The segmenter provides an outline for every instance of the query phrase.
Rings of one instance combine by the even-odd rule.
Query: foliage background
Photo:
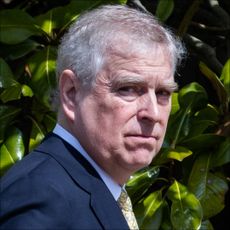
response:
[[[41,1],[33,0],[5,0],[0,2],[0,140],[0,167],[2,176],[16,162],[34,148],[55,125],[56,115],[52,110],[50,102],[50,95],[56,84],[55,75],[55,65],[57,46],[63,34],[71,23],[77,18],[82,11],[107,3],[126,4],[144,11],[148,11],[155,15],[181,37],[188,51],[188,57],[175,76],[180,86],[179,92],[173,95],[173,105],[166,137],[161,153],[148,168],[142,170],[134,175],[127,184],[127,189],[134,203],[134,209],[141,229],[225,229],[229,207],[229,193],[228,189],[229,179],[230,145],[230,123],[229,106],[230,82],[230,2],[226,0],[135,0],[60,0],[56,1],[48,0]]]

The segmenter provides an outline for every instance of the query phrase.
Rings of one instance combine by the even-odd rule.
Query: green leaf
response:
[[[142,229],[158,229],[160,225],[162,216],[162,208],[161,208],[163,201],[162,196],[162,192],[159,190],[152,193],[146,197],[134,207],[135,216],[136,216],[138,224],[141,230]]]
[[[3,141],[4,137],[5,130],[12,121],[14,121],[16,116],[20,113],[21,109],[16,107],[8,106],[1,105],[0,108],[0,144]]]
[[[53,33],[55,29],[59,29],[62,31],[66,29],[79,15],[82,11],[85,11],[90,9],[98,5],[104,1],[96,0],[98,1],[92,0],[82,0],[80,1],[72,0],[68,5],[61,7],[54,8],[52,9],[46,13],[35,18],[38,24],[42,29],[44,31],[51,37],[55,39],[54,35]]]
[[[189,177],[188,186],[189,190],[194,193],[198,199],[200,199],[204,196],[205,196],[206,191],[207,179],[210,168],[211,156],[211,154],[203,154],[198,157],[193,165],[193,167]]]
[[[174,1],[172,0],[159,0],[158,3],[155,15],[162,21],[163,21],[163,22],[167,20],[172,13],[174,8]]]
[[[52,35],[53,29],[55,29],[56,28],[55,23],[55,17],[54,12],[58,9],[53,9],[49,11],[44,15],[39,15],[36,19],[36,20],[38,24],[44,32],[45,32],[50,36]]]
[[[9,101],[16,100],[20,98],[21,94],[21,85],[15,80],[12,72],[10,68],[6,62],[1,58],[0,59],[0,88],[4,88],[5,89],[0,95],[0,99],[5,103]]]
[[[51,112],[47,114],[46,113],[43,119],[43,122],[46,128],[47,132],[51,132],[55,126],[56,124],[56,114],[55,112],[51,113]]]
[[[23,57],[31,52],[36,50],[39,46],[42,46],[36,42],[29,39],[27,39],[27,40],[21,43],[13,45],[1,44],[0,45],[0,56],[7,58],[5,59],[15,60]]]
[[[224,206],[225,194],[227,193],[228,189],[228,185],[224,180],[217,176],[211,173],[209,173],[207,178],[207,182],[206,193],[200,200],[201,204],[203,208],[204,216],[205,219],[207,219],[216,215],[222,211],[224,209],[225,205]]]
[[[171,115],[176,113],[180,108],[178,101],[178,93],[173,93],[172,96],[172,102]]]
[[[216,122],[209,120],[204,120],[196,119],[196,118],[192,121],[189,134],[189,138],[196,137],[198,135],[200,135],[205,132],[208,128],[213,127],[217,125],[217,122]]]
[[[230,162],[230,137],[227,137],[225,141],[220,144],[218,149],[212,157],[212,167],[216,167],[221,166]]]
[[[203,154],[198,157],[195,162],[191,171],[188,183],[188,188],[189,188],[191,192],[193,192],[200,201],[203,209],[204,214],[204,218],[209,218],[215,215],[221,211],[224,207],[224,194],[228,191],[228,187],[225,181],[220,178],[209,172],[211,164],[211,154]]]
[[[29,117],[33,124],[32,123],[32,128],[30,136],[29,145],[29,151],[31,151],[42,141],[45,136],[45,132],[43,130],[42,126],[35,120],[31,117]]]
[[[25,149],[23,141],[23,135],[21,131],[19,129],[15,128],[11,128],[9,132],[8,130],[8,134],[6,140],[1,146],[0,150],[0,154],[1,166],[0,164],[1,175],[13,164],[17,161],[22,159],[23,155],[24,155]]]
[[[162,206],[162,220],[160,228],[162,230],[169,230],[173,229],[170,217],[170,209],[168,204],[164,198]]]
[[[185,108],[190,107],[192,108],[190,109],[196,110],[200,109],[206,106],[208,97],[206,92],[204,88],[202,86],[195,82],[193,82],[188,85],[184,86],[179,92],[178,99],[180,106]]]
[[[217,109],[211,105],[208,104],[204,109],[202,109],[194,114],[190,122],[189,132],[185,139],[188,139],[200,135],[206,132],[217,125],[219,121],[219,115]]]
[[[204,230],[214,230],[214,229],[210,221],[208,220],[204,220],[206,221],[202,221],[201,228],[199,229]]]
[[[43,50],[39,52],[38,52],[32,57],[28,60],[29,69],[32,77],[31,80],[31,87],[36,97],[41,101],[48,107],[49,107],[49,97],[51,92],[56,86],[55,66],[56,58],[56,50],[52,47],[48,46]]]
[[[215,73],[208,68],[205,64],[201,62],[199,65],[199,67],[201,71],[204,75],[205,76],[209,79],[214,89],[215,89],[220,102],[221,103],[223,108],[225,112],[228,110],[228,104],[229,102],[228,93],[225,88],[223,84]],[[227,66],[226,68],[228,68]]]
[[[3,103],[5,103],[9,101],[17,100],[21,98],[21,95],[31,97],[33,96],[33,92],[30,87],[26,85],[22,85],[18,83],[15,84],[5,89],[0,95],[0,99],[1,99]]]
[[[207,101],[207,94],[204,88],[197,83],[195,82],[185,86],[179,91],[178,96],[178,103],[179,101],[180,108],[175,114],[171,114],[168,124],[167,132],[166,135],[166,139],[169,140],[171,139],[171,148],[175,148],[178,143],[187,136],[188,136],[192,125],[191,120],[196,111],[204,107],[206,107]]]
[[[127,190],[134,204],[135,203],[142,197],[142,196],[146,191],[155,181],[160,171],[158,166],[153,166],[155,167],[149,167],[145,169],[138,172],[131,176],[130,180],[127,182],[126,187]]]
[[[25,40],[29,37],[33,35],[37,35],[40,34],[40,30],[36,27],[34,19],[28,14],[25,12],[21,10],[15,9],[9,9],[5,10],[0,11],[0,32],[1,30],[0,42],[1,42],[9,44],[16,44],[21,42]]]
[[[3,143],[0,147],[0,163],[1,161],[0,168],[0,177],[2,177],[7,170],[15,163],[12,157],[11,156],[8,152],[4,144]]]
[[[15,81],[14,76],[10,68],[6,62],[1,58],[0,59],[0,88],[6,88],[16,84],[18,84],[16,80]]]
[[[154,159],[152,163],[154,166],[155,164],[155,166],[164,164],[170,162],[171,160],[172,159],[168,158],[168,153],[171,148],[169,147],[162,147],[160,151]]]
[[[184,140],[180,142],[180,144],[194,151],[202,149],[209,149],[217,146],[222,142],[224,138],[221,136],[214,134],[201,134]]]
[[[222,72],[220,79],[224,85],[225,88],[228,93],[228,96],[230,96],[230,59],[228,59],[228,60],[225,64],[223,69]]]
[[[218,110],[213,106],[214,105],[208,104],[206,108],[202,109],[201,110],[197,112],[195,116],[197,120],[209,120],[214,122],[218,122],[219,120],[219,114]]]
[[[201,224],[202,218],[202,208],[198,199],[183,185],[176,181],[174,181],[174,182],[169,188],[167,193],[168,197],[172,202],[171,211],[171,219],[173,226],[176,229],[180,229],[183,225],[183,230],[199,229]]]
[[[176,146],[175,148],[162,148],[160,152],[156,157],[153,162],[154,165],[161,165],[166,163],[170,161],[171,161],[171,159],[177,160],[181,162],[184,159],[192,154],[192,151],[184,147],[180,146]]]
[[[130,178],[126,185],[128,187],[136,187],[138,186],[147,180],[151,181],[156,178],[159,174],[159,167],[157,166],[156,166],[149,168],[149,167],[136,173],[130,177]]]
[[[33,96],[33,92],[31,88],[27,85],[22,85],[22,92],[23,96],[28,97],[32,97]]]
[[[20,99],[21,97],[22,86],[20,84],[17,84],[13,85],[4,90],[0,95],[0,99],[5,103],[9,101],[16,100]]]
[[[15,162],[19,160],[21,160],[24,155],[25,150],[23,140],[23,133],[17,128],[13,128],[11,127],[7,134],[7,138],[4,144],[6,146],[7,150],[11,155],[14,161]]]
[[[191,114],[190,116],[191,111],[190,110],[190,106],[186,107],[188,108],[181,108],[177,113],[170,116],[167,129],[166,138],[164,139],[169,140],[167,141],[172,143],[170,144],[171,148],[175,148],[180,139],[181,139],[186,135],[188,134],[190,127],[190,123],[188,122],[190,118]]]
[[[180,146],[176,146],[176,148],[174,149],[168,149],[167,157],[171,159],[174,159],[179,161],[183,161],[183,159],[191,155],[192,153],[192,151],[184,147]]]
[[[126,4],[127,2],[127,0],[118,0],[118,3],[121,4]],[[115,2],[116,2],[116,1],[115,0]]]

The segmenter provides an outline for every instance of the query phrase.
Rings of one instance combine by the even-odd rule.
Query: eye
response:
[[[157,91],[156,94],[158,103],[161,104],[165,105],[168,104],[169,100],[170,100],[171,96],[172,93],[170,91],[162,89],[161,89]]]
[[[131,85],[133,86],[123,86],[119,88],[118,89],[117,91],[119,95],[127,100],[133,100],[135,99],[143,93],[144,91],[143,87],[139,86],[135,86]]]
[[[119,87],[118,92],[121,94],[126,95],[135,94],[137,91],[136,87],[130,86],[125,86],[120,88]]]

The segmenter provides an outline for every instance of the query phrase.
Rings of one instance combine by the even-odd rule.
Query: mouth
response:
[[[125,135],[125,138],[124,143],[127,149],[129,150],[133,150],[138,151],[136,150],[141,150],[145,149],[146,150],[150,153],[151,152],[155,149],[158,144],[159,140],[158,142],[159,137],[153,135],[139,134],[127,134],[129,135]]]
[[[155,135],[151,135],[141,134],[128,134],[124,136],[127,137],[139,139],[144,139],[149,140],[147,139],[152,140],[159,140],[159,136]]]

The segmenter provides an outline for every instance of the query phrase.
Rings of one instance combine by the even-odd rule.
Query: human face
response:
[[[89,92],[84,92],[77,102],[75,114],[75,134],[84,148],[93,159],[110,175],[119,183],[124,183],[132,173],[150,164],[152,160],[160,150],[164,137],[171,108],[171,95],[176,87],[168,56],[162,47],[144,55],[139,54],[128,58],[125,54],[115,53],[111,54],[110,58],[105,67],[97,76],[95,84]]]

